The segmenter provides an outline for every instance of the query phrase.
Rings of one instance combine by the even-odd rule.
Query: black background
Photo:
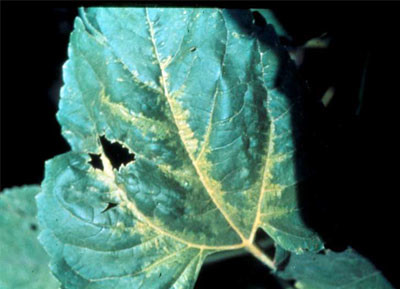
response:
[[[308,51],[300,72],[310,90],[308,97],[318,101],[328,86],[334,86],[336,91],[331,103],[316,117],[316,126],[319,130],[324,153],[315,192],[317,196],[312,202],[316,209],[312,226],[324,236],[329,248],[339,251],[350,245],[372,261],[398,289],[399,285],[398,271],[399,219],[398,185],[399,173],[398,153],[399,77],[398,59],[400,55],[397,43],[399,35],[399,5],[392,3],[294,3],[285,2],[270,4],[298,45],[327,31],[333,40],[329,49]],[[18,185],[40,183],[43,177],[44,161],[69,149],[60,132],[60,128],[55,118],[59,91],[62,84],[61,67],[65,60],[69,34],[72,29],[74,18],[77,14],[76,5],[71,3],[16,3],[6,2],[2,4],[1,19],[1,189]],[[279,288],[267,269],[252,258],[242,257],[203,267],[196,288]],[[355,113],[360,104],[358,97],[361,77],[367,55],[370,55],[365,89],[360,114]],[[259,2],[252,6],[262,6]]]

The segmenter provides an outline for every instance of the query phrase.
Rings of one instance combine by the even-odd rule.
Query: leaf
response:
[[[41,188],[35,185],[30,186],[16,187],[9,189],[5,189],[0,195],[0,262],[1,273],[0,276],[0,289],[45,289],[50,288],[55,289],[60,288],[57,280],[52,276],[48,267],[49,258],[37,240],[39,228],[36,219],[36,206],[34,198]]]
[[[301,126],[300,107],[302,90],[294,74],[294,67],[287,54],[281,47],[272,27],[262,28],[255,26],[252,13],[247,10],[140,8],[93,8],[81,11],[81,17],[76,19],[68,51],[69,59],[64,68],[64,81],[58,115],[63,134],[70,144],[73,151],[47,161],[43,190],[38,199],[39,217],[45,229],[40,240],[52,256],[51,268],[67,288],[192,288],[206,255],[220,251],[246,248],[268,264],[268,259],[252,244],[257,229],[262,228],[285,249],[300,252],[307,250],[320,250],[323,246],[318,236],[303,223],[297,201],[297,184],[305,177],[295,170],[295,142],[299,132],[292,127],[292,122]],[[103,144],[109,142],[133,155],[135,160],[113,167],[118,156],[103,149]],[[100,156],[103,165],[90,166],[94,155]]]
[[[283,267],[287,264],[288,259],[290,256],[290,252],[281,248],[279,245],[276,245],[275,247],[274,260],[275,267],[279,269]]]
[[[303,289],[362,289],[366,288],[383,289],[389,289],[393,288],[380,271],[377,270],[372,263],[351,248],[349,248],[344,251],[337,253],[326,249],[326,254],[307,253],[300,255],[291,254],[289,261],[287,265],[282,272],[278,272],[278,276],[287,279],[293,279],[297,280],[296,287]]]

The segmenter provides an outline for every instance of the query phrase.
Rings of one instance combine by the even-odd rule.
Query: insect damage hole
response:
[[[89,163],[90,164],[91,164],[93,168],[99,169],[103,171],[104,169],[100,154],[89,154],[89,155],[91,159]]]
[[[119,204],[115,203],[110,203],[112,202],[108,203],[107,207],[100,213],[104,213],[113,208],[117,206]]]
[[[115,142],[111,143],[107,138],[106,140],[105,136],[101,136],[100,139],[101,144],[103,148],[103,150],[106,156],[110,161],[113,168],[118,170],[123,163],[125,165],[135,160],[135,155],[134,154],[129,152],[130,151],[118,142]]]
[[[36,231],[37,229],[37,225],[33,223],[31,225],[30,223],[30,228],[32,231]]]

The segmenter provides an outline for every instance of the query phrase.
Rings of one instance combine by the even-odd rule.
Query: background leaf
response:
[[[380,271],[377,270],[372,263],[351,248],[345,250],[337,253],[326,249],[325,254],[307,253],[300,255],[291,254],[289,261],[283,271],[278,271],[278,276],[287,279],[293,279],[297,280],[296,287],[303,289],[337,289],[341,288],[352,289],[362,289],[366,288],[383,289],[394,289],[385,278]]]
[[[39,230],[36,218],[36,210],[35,195],[40,191],[40,187],[35,185],[30,186],[16,187],[4,190],[0,197],[0,266],[1,270],[0,275],[0,289],[55,289],[59,288],[59,284],[55,278],[51,275],[48,265],[49,259],[46,253],[38,242],[37,237]]]
[[[58,118],[72,151],[47,162],[43,191],[38,198],[39,218],[46,229],[39,238],[52,257],[52,270],[67,288],[107,288],[112,286],[153,288],[192,287],[205,256],[217,251],[247,248],[260,258],[261,253],[252,244],[258,228],[262,228],[285,249],[297,252],[320,250],[323,246],[318,236],[302,222],[296,194],[298,185],[306,176],[305,172],[297,173],[294,162],[300,131],[291,124],[301,125],[301,105],[302,89],[294,73],[295,69],[286,52],[281,47],[272,26],[258,26],[249,10],[137,8],[92,8],[81,12],[81,17],[76,20],[69,47],[69,60],[64,67],[65,85],[62,90]],[[115,146],[135,159],[116,166],[118,157],[105,146]],[[101,166],[93,166],[94,158],[101,159]]]

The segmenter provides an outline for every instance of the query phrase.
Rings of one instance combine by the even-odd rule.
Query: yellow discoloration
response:
[[[196,161],[201,158],[203,154],[211,152],[210,151],[208,144],[209,146],[209,139],[211,134],[213,121],[214,109],[215,109],[217,96],[219,92],[219,88],[217,85],[217,87],[214,94],[213,99],[212,109],[210,113],[210,117],[206,133],[205,134],[201,149],[197,157]]]
[[[122,235],[126,228],[124,223],[120,222],[117,222],[112,228],[112,232],[117,235],[120,236]]]
[[[145,116],[141,113],[137,114],[133,112],[128,110],[123,104],[119,103],[115,103],[111,101],[109,96],[107,96],[103,93],[100,100],[102,104],[106,106],[110,110],[112,114],[116,115],[123,120],[131,123],[135,127],[141,130],[144,135],[148,134],[149,132],[157,134],[157,138],[161,140],[167,138],[171,133],[170,127],[163,122],[155,120],[154,118],[149,118]]]
[[[169,66],[172,60],[172,56],[170,54],[169,56],[161,61],[160,66],[161,69],[164,70]]]
[[[137,221],[132,229],[132,235],[137,234],[141,235],[142,236],[146,236],[146,238],[154,234],[154,233],[149,226],[144,223]],[[124,203],[125,207],[127,206]]]
[[[170,165],[166,164],[158,164],[157,167],[167,176],[171,176],[171,178],[177,181],[183,186],[188,183],[192,183],[196,181],[194,178],[192,171],[188,170],[184,168],[175,168],[173,169]]]
[[[170,56],[162,60],[161,59],[157,49],[153,24],[150,19],[146,8],[146,17],[156,62],[159,66],[161,74],[159,78],[160,90],[160,94],[164,95],[170,108],[172,118],[179,133],[180,138],[192,164],[197,176],[214,204],[230,226],[238,235],[243,241],[239,244],[224,246],[209,246],[190,242],[175,235],[175,233],[164,230],[157,220],[149,219],[139,210],[134,202],[129,199],[126,191],[122,184],[118,185],[114,183],[114,177],[106,183],[113,184],[118,187],[114,191],[120,201],[120,206],[125,208],[131,212],[134,216],[154,231],[189,247],[194,247],[202,250],[206,249],[213,250],[236,249],[246,247],[257,257],[265,263],[270,266],[270,260],[252,244],[252,238],[247,238],[232,220],[226,209],[223,198],[223,192],[221,183],[212,178],[209,174],[211,172],[212,164],[206,157],[209,152],[208,145],[208,140],[205,140],[202,152],[196,160],[193,156],[198,149],[200,143],[195,137],[193,131],[189,125],[188,120],[190,116],[189,111],[184,109],[178,97],[179,93],[172,96],[169,93],[168,73],[165,70],[172,61]],[[108,104],[110,109],[119,114],[126,119],[135,119],[132,113],[117,104],[113,105],[105,96],[103,102]],[[261,212],[261,202],[263,198],[265,184],[264,181],[268,178],[269,164],[266,163],[263,181],[261,188],[260,196],[255,225],[255,230],[258,225]],[[160,166],[161,170],[167,171],[173,174],[171,166]],[[186,176],[183,170],[174,173],[183,180]],[[132,76],[138,83],[143,85],[143,83],[132,73]],[[154,126],[146,126],[146,130],[154,130]],[[151,267],[156,266],[158,261],[150,266]],[[238,33],[232,36],[238,38]],[[195,17],[200,17],[200,12]],[[234,208],[230,208],[231,213]],[[106,175],[109,177],[109,171]],[[168,256],[170,259],[173,255]],[[154,90],[158,91],[158,87]],[[151,269],[147,267],[145,270]]]
[[[113,180],[110,181],[114,182],[115,181],[114,176],[113,169],[111,163],[107,157],[106,156],[104,152],[102,152],[100,157],[103,165],[103,170],[106,175]]]
[[[133,77],[138,78],[139,77],[139,73],[135,70],[131,70],[131,73]]]
[[[240,37],[240,35],[236,32],[232,32],[232,36],[237,39],[241,38]]]
[[[267,265],[270,268],[274,270],[275,270],[275,265],[273,261],[268,257],[257,247],[253,244],[251,243],[247,245],[246,248],[249,252],[263,263]]]
[[[188,120],[190,113],[188,110],[183,110],[183,109],[179,101],[174,98],[169,98],[169,101],[173,116],[177,125],[178,130],[181,137],[187,149],[189,154],[193,155],[197,151],[199,142],[197,138],[195,138],[194,133],[191,128],[188,124]]]
[[[159,240],[157,238],[155,241],[155,244],[154,244],[157,250],[158,249],[160,248]]]
[[[163,68],[165,66],[161,63],[159,54],[157,48],[154,33],[153,23],[150,21],[147,9],[146,10],[146,17],[149,28],[152,43],[155,56],[159,64],[161,72],[160,83],[163,87],[164,93],[170,107],[173,119],[177,128],[184,147],[186,150],[196,172],[205,189],[214,203],[226,220],[227,222],[243,241],[243,243],[247,240],[239,229],[233,222],[230,217],[221,205],[222,201],[219,195],[221,195],[221,184],[208,176],[207,172],[209,171],[210,166],[204,157],[198,160],[199,162],[194,159],[194,153],[197,149],[198,145],[198,140],[194,138],[194,133],[188,124],[187,120],[189,116],[189,111],[185,111],[175,97],[171,97],[168,90],[168,75]],[[204,166],[198,164],[200,162],[204,162]]]
[[[146,89],[154,92],[157,94],[162,94],[162,90],[153,82],[151,81],[147,81],[139,79],[139,73],[135,70],[129,70],[128,66],[120,59],[116,59],[115,62],[115,63],[119,63],[125,71],[129,72],[131,76],[131,80],[141,88],[145,88]]]
[[[114,172],[110,175],[104,171],[96,171],[97,178],[102,181],[109,186],[110,196],[118,200],[119,208],[123,210],[124,208],[130,213],[134,215],[138,221],[135,225],[135,230],[144,235],[149,234],[149,232],[152,232],[163,235],[180,243],[185,244],[190,247],[202,249],[219,250],[227,250],[243,248],[245,244],[239,244],[224,246],[210,246],[202,244],[193,243],[181,238],[177,236],[172,233],[162,229],[162,225],[156,223],[155,219],[154,222],[148,218],[139,210],[134,202],[129,199],[126,191],[122,184],[117,186],[115,179]]]
[[[274,194],[278,197],[281,197],[281,194],[284,188],[285,187],[279,184],[274,184],[272,181],[273,176],[272,171],[275,165],[280,162],[284,160],[286,156],[284,154],[280,154],[274,155],[275,128],[275,124],[272,122],[270,126],[269,144],[265,153],[266,157],[262,180],[260,187],[260,191],[259,198],[257,206],[257,213],[253,224],[252,231],[250,238],[251,242],[254,240],[257,229],[261,224],[262,208],[262,204],[266,193]]]

